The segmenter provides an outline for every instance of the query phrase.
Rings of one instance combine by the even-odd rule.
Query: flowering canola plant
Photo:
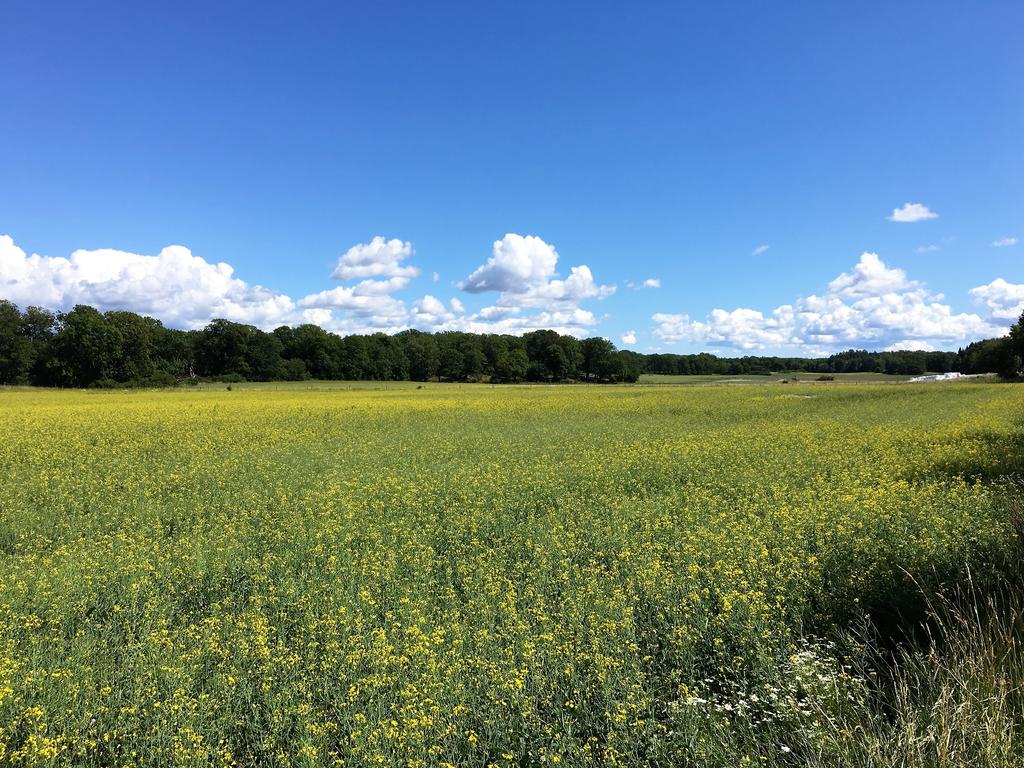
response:
[[[956,383],[940,386],[808,385],[794,398],[782,387],[436,387],[382,391],[212,391],[108,392],[0,391],[0,765],[586,766],[702,764],[737,724],[732,705],[715,705],[739,690],[767,723],[782,673],[808,657],[800,637],[834,628],[907,593],[909,581],[950,574],[998,556],[1013,544],[1012,509],[994,478],[1019,468],[1024,387]]]

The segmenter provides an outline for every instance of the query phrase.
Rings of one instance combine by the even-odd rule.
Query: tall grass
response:
[[[898,766],[909,768],[1019,768],[1024,762],[1024,596],[1007,582],[996,593],[986,593],[971,581],[951,594],[932,597],[925,638],[892,652],[865,646],[855,668],[861,680],[879,678],[868,694],[837,718],[829,719],[820,701],[814,707],[827,737],[818,745],[806,741],[799,757],[805,765]]]
[[[1018,483],[1010,482],[1005,485],[1010,498],[1017,548],[1002,566],[1003,577],[994,585],[987,579],[978,579],[969,571],[966,579],[951,591],[925,596],[929,610],[919,638],[888,655],[876,647],[865,656],[862,671],[869,665],[885,672],[871,709],[872,717],[839,724],[846,738],[836,740],[843,763],[853,766],[906,766],[910,768],[951,768],[965,766],[1008,768],[1024,765],[1024,552],[1024,500]]]
[[[694,765],[710,766],[753,765],[794,768],[1020,768],[1024,763],[1024,596],[1007,582],[994,593],[983,592],[977,585],[967,584],[950,595],[934,595],[925,633],[915,641],[893,650],[859,636],[844,644],[805,642],[780,669],[781,682],[764,698],[745,692],[710,700],[695,697],[678,704],[694,712],[690,730],[704,741]]]
[[[900,636],[882,637],[870,620],[835,643],[806,642],[781,672],[784,682],[770,715],[761,712],[752,724],[771,722],[770,729],[751,727],[750,716],[737,718],[733,730],[743,734],[739,740],[730,737],[720,742],[716,762],[788,766],[838,766],[856,768],[1019,768],[1024,765],[1024,508],[1019,491],[1007,483],[1015,513],[1018,551],[981,578],[968,569],[964,581],[943,591],[919,585],[919,596],[925,606],[923,618],[908,623]],[[749,712],[741,698],[718,710]]]

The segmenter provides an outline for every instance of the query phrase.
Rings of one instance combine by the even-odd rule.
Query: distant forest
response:
[[[1024,352],[1024,315],[1007,337],[976,342],[956,352],[914,351],[876,352],[850,350],[822,358],[792,358],[772,356],[718,357],[711,354],[643,354],[615,348],[609,340],[598,337],[581,339],[542,329],[519,336],[448,331],[428,333],[410,329],[401,333],[339,336],[315,325],[283,326],[267,333],[253,326],[216,319],[200,330],[167,329],[159,320],[126,311],[103,311],[81,304],[66,313],[54,313],[34,306],[22,311],[9,301],[0,300],[0,384],[27,384],[62,387],[167,386],[200,379],[229,382],[314,379],[519,382],[632,382],[642,374],[701,374],[754,375],[793,371],[821,373],[872,372],[913,375],[929,372],[998,373],[1009,378],[1020,374]]]

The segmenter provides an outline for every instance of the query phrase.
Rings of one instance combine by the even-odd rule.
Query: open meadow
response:
[[[974,737],[956,731],[952,748],[927,742],[933,723],[879,714],[885,693],[843,638],[858,627],[885,642],[925,615],[925,597],[956,583],[1019,566],[1020,496],[1013,476],[1024,468],[1024,386],[973,382],[917,385],[852,383],[791,386],[394,386],[388,389],[232,388],[130,392],[0,390],[0,765],[408,766],[877,765],[870,750],[907,749],[901,765],[959,765],[955,758],[985,753],[984,765],[1010,766],[1021,744],[1019,679],[984,723],[972,709]]]
[[[696,385],[719,384],[776,384],[784,381],[788,383],[804,382],[823,383],[829,382],[840,383],[903,383],[909,380],[912,376],[880,373],[838,373],[830,374],[810,373],[802,372],[778,372],[767,375],[746,374],[734,375],[713,374],[709,375],[682,375],[642,374],[639,378],[639,383],[651,385]]]

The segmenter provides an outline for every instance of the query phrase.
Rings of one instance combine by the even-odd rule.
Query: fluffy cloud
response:
[[[494,292],[499,294],[493,305],[485,307],[473,314],[449,318],[428,327],[439,328],[456,327],[474,332],[521,333],[540,328],[548,328],[575,335],[583,335],[597,320],[593,313],[580,307],[582,301],[605,298],[615,292],[614,286],[598,285],[588,265],[572,266],[566,279],[560,278],[556,272],[559,255],[554,246],[535,236],[526,236],[510,233],[493,244],[491,257],[458,285],[461,289],[471,294]],[[445,318],[441,314],[428,311],[421,313],[422,317]]]
[[[412,318],[404,301],[392,295],[408,286],[410,279],[421,274],[418,267],[402,263],[413,255],[413,249],[410,242],[376,236],[368,243],[355,244],[341,256],[331,276],[336,279],[355,283],[308,295],[299,301],[298,305],[310,311],[330,312],[330,319],[321,325],[329,330],[344,334],[382,331],[392,333],[408,327]]]
[[[457,312],[454,307],[450,309],[440,300],[429,294],[424,296],[413,304],[412,326],[417,328],[438,329],[443,329],[452,324],[457,319]],[[455,306],[461,307],[461,303]]]
[[[492,255],[485,264],[479,267],[458,286],[470,294],[490,291],[519,294],[544,286],[555,273],[556,265],[559,257],[554,247],[536,236],[524,236],[510,233],[493,244]]]
[[[627,345],[635,345],[637,342],[637,338],[635,330],[630,330],[621,335],[621,340],[622,344]]]
[[[370,327],[386,327],[399,325],[405,320],[407,313],[404,302],[385,293],[367,292],[361,289],[362,284],[351,287],[340,287],[303,297],[298,303],[301,307],[344,311],[357,317],[371,320]]]
[[[605,298],[615,287],[598,285],[588,265],[573,266],[564,279],[556,273],[558,253],[540,238],[510,235],[495,243],[492,257],[466,280],[463,287],[470,293],[497,291],[497,301],[471,314],[457,297],[446,303],[429,294],[409,305],[395,294],[407,287],[420,270],[406,262],[414,252],[410,243],[378,237],[350,248],[339,260],[331,276],[347,283],[296,299],[237,278],[232,265],[209,262],[181,246],[168,246],[153,256],[108,249],[75,251],[69,258],[28,255],[8,236],[0,236],[0,296],[23,306],[37,304],[63,311],[80,302],[104,309],[127,309],[156,317],[175,327],[198,328],[218,317],[268,328],[310,322],[339,333],[396,332],[405,328],[450,329],[518,334],[544,327],[583,336],[599,319],[579,304],[585,300]]]
[[[572,307],[587,299],[604,298],[614,293],[614,287],[597,285],[588,266],[581,265],[571,267],[569,276],[564,280],[552,279],[542,284],[534,286],[522,292],[506,292],[498,300],[499,305],[546,309],[564,309]]]
[[[503,308],[497,307],[495,313],[488,313],[486,309],[458,320],[457,327],[462,330],[477,333],[497,333],[518,335],[539,329],[549,329],[565,335],[583,336],[591,334],[593,326],[597,324],[598,318],[590,311],[578,308],[522,314],[507,311],[502,315]]]
[[[766,244],[762,244],[757,247],[752,251],[752,255],[757,256],[763,254],[769,250],[770,246]]]
[[[794,336],[792,325],[792,306],[778,307],[770,317],[756,310],[740,308],[730,312],[720,309],[714,309],[705,321],[694,321],[686,314],[655,313],[652,318],[656,324],[654,334],[667,343],[687,342],[711,344],[746,350],[761,349],[768,347],[777,348],[800,343],[800,339]]]
[[[920,246],[915,249],[915,253],[921,254],[933,252],[936,252],[940,250],[939,246],[932,244],[928,244]]]
[[[477,333],[492,333],[518,335],[539,329],[551,329],[563,334],[579,336],[587,335],[598,320],[591,312],[579,308],[555,311],[543,311],[525,314],[515,307],[488,306],[475,313],[466,314],[458,299],[452,299],[447,307],[436,297],[427,295],[413,304],[412,327],[422,330],[433,331],[456,330]]]
[[[143,255],[113,249],[77,250],[68,258],[28,255],[7,235],[0,236],[0,296],[22,306],[36,304],[63,311],[80,302],[104,309],[126,309],[155,317],[174,327],[198,328],[219,317],[268,329],[284,324],[312,323],[343,333],[400,330],[409,320],[404,302],[390,295],[407,285],[413,267],[398,267],[401,273],[382,280],[365,279],[354,285],[323,291],[298,300],[237,278],[229,263],[211,263],[182,246],[167,246],[155,255]],[[371,268],[376,275],[387,260],[379,259],[374,267],[351,260],[349,266],[359,273]],[[356,246],[347,253],[365,253],[368,246]],[[392,241],[403,247],[390,249],[390,253],[400,253],[408,244]],[[383,238],[374,238],[386,247]]]
[[[412,320],[411,326],[418,329],[429,330],[465,330],[465,307],[458,298],[452,298],[447,307],[440,299],[428,294],[413,303]]]
[[[234,277],[234,269],[226,263],[210,263],[181,246],[168,246],[152,257],[113,249],[75,250],[69,258],[28,255],[4,234],[0,239],[0,295],[22,306],[36,304],[63,311],[78,303],[90,304],[106,309],[125,309],[157,317],[172,325],[184,327],[199,327],[215,317],[264,326],[272,326],[289,320],[302,322],[304,318],[291,298]]]
[[[992,247],[1007,247],[1016,245],[1018,241],[1016,237],[1002,237],[992,242]]]
[[[892,215],[887,217],[889,221],[904,223],[909,223],[938,218],[938,214],[932,211],[925,205],[918,203],[911,203],[907,202],[902,207],[894,209]]]
[[[802,297],[793,303],[780,306],[768,314],[749,308],[740,308],[730,311],[715,308],[704,320],[695,320],[684,314],[660,313],[653,315],[655,335],[669,343],[688,342],[741,350],[833,351],[851,347],[885,348],[894,345],[919,348],[945,347],[1003,333],[1007,330],[1001,320],[1007,319],[1014,301],[1024,302],[1024,286],[1014,286],[999,280],[970,292],[977,302],[987,304],[991,311],[989,320],[973,313],[954,313],[950,306],[943,304],[941,295],[930,295],[919,282],[910,280],[903,270],[889,267],[874,253],[864,253],[854,268],[832,280],[824,294]]]
[[[993,317],[1001,320],[1014,321],[1024,312],[1024,284],[1012,284],[1000,277],[988,284],[971,289],[969,293],[976,304],[985,306]]]
[[[553,309],[562,305],[574,305],[585,299],[606,297],[614,293],[614,287],[597,285],[588,266],[584,265],[571,267],[569,276],[563,280],[556,278],[556,267],[559,256],[554,247],[538,237],[507,234],[503,239],[494,242],[492,255],[485,264],[477,268],[459,287],[469,293],[500,292],[499,305]]]
[[[336,279],[347,280],[377,276],[409,278],[418,276],[420,272],[418,268],[400,263],[412,256],[413,251],[411,243],[393,239],[385,241],[384,237],[376,236],[368,243],[362,243],[351,247],[339,260],[331,276]]]
[[[894,352],[897,351],[937,351],[937,348],[925,341],[904,339],[893,343],[886,347],[884,351]]]
[[[877,254],[866,252],[861,255],[858,263],[851,272],[844,272],[829,283],[829,293],[846,298],[870,296],[915,288],[918,284],[908,280],[905,272],[900,269],[887,267]]]

